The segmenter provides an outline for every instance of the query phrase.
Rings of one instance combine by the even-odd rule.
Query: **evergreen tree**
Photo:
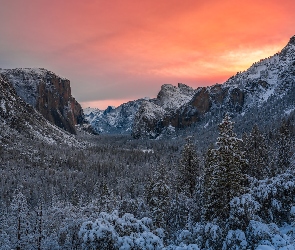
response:
[[[146,193],[147,202],[150,208],[153,220],[158,228],[159,227],[165,228],[167,224],[167,218],[169,206],[170,197],[170,188],[167,182],[167,177],[166,170],[163,164],[160,164],[160,167],[158,169],[154,169],[151,177],[148,182],[145,193]]]
[[[18,250],[23,249],[29,246],[30,246],[31,248],[34,243],[30,240],[34,238],[33,235],[30,218],[31,220],[31,214],[30,214],[26,198],[23,194],[19,191],[14,197],[11,203],[10,210],[11,208],[13,222],[12,226],[9,230],[12,237],[12,241],[14,245],[14,248]]]
[[[42,200],[40,198],[38,206],[35,212],[36,212],[36,222],[35,231],[34,233],[36,238],[37,244],[37,249],[40,250],[41,250],[42,242],[42,241],[44,237],[43,229],[44,225],[44,204]]]
[[[107,184],[103,178],[103,180],[100,189],[100,195],[99,199],[100,211],[105,212],[109,212],[113,211],[116,207],[116,197],[115,197],[113,192],[109,188]]]
[[[254,125],[254,126],[250,134],[244,138],[244,144],[245,156],[248,161],[248,166],[245,170],[245,173],[258,179],[263,179],[268,176],[269,176],[268,161],[268,149],[265,138],[261,132],[259,130],[257,125]]]
[[[281,173],[285,171],[290,165],[291,145],[290,132],[288,124],[284,121],[283,122],[279,130],[278,147],[277,166],[277,173]]]
[[[215,152],[216,153],[215,149],[209,148],[207,152],[205,164],[204,175],[204,184],[203,205],[204,203],[203,210],[203,220],[207,221],[211,221],[212,219],[216,217],[216,211],[218,211],[223,208],[222,207],[223,203],[218,202],[221,196],[222,198],[223,192],[223,191],[221,187],[219,188],[220,183],[219,182],[221,168],[217,165],[216,156]]]
[[[179,167],[178,186],[178,190],[189,196],[189,197],[193,197],[193,195],[195,191],[197,178],[200,174],[199,164],[199,160],[196,152],[195,147],[191,141],[190,138],[187,138],[187,142],[184,148],[182,153],[182,157],[180,161]]]
[[[204,199],[205,203],[204,210],[204,219],[208,221],[217,218],[224,220],[228,217],[230,208],[229,202],[234,197],[240,195],[243,191],[243,185],[244,177],[241,170],[246,166],[246,162],[243,153],[239,147],[241,140],[237,138],[235,133],[233,131],[233,123],[230,119],[228,113],[219,125],[219,136],[217,140],[217,149],[208,150],[207,156],[204,181],[205,195]]]

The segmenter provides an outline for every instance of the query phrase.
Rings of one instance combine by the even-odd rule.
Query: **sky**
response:
[[[223,82],[237,72],[245,70],[255,62],[272,55],[281,50],[295,33],[295,0],[289,0],[142,0],[85,0],[81,1],[63,0],[0,0],[0,68],[45,68],[71,81],[72,94],[83,107],[96,107],[104,110],[108,105],[117,106],[122,103],[144,97],[155,97],[163,84],[176,84],[180,82],[196,88]]]

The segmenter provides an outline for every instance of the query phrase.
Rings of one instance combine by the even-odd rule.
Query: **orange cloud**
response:
[[[285,45],[294,32],[295,20],[293,12],[295,5],[295,0],[276,1],[252,0],[245,1],[237,0],[193,0],[141,1],[121,0],[105,1],[101,0],[87,1],[30,0],[30,3],[20,0],[9,1],[5,0],[1,2],[0,17],[1,38],[0,43],[0,67],[45,67],[71,80],[73,92],[78,101],[102,103],[109,99],[111,105],[125,100],[147,96],[155,96],[161,84],[183,82],[196,87],[224,81],[233,74],[249,67],[252,63],[275,53]]]

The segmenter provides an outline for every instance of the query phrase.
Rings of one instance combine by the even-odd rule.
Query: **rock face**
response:
[[[246,117],[253,112],[258,113],[257,109],[268,111],[265,107],[272,109],[279,115],[290,108],[295,107],[295,36],[290,39],[286,47],[279,53],[253,64],[250,68],[243,72],[240,72],[230,78],[223,84],[217,84],[212,86],[199,88],[194,90],[184,85],[179,85],[176,87],[169,85],[163,85],[156,99],[150,99],[150,104],[144,103],[135,116],[133,124],[132,133],[135,138],[144,137],[155,138],[169,127],[173,127],[179,129],[195,125],[202,124],[206,121],[213,123],[223,116],[225,112],[229,112],[234,116]],[[261,114],[261,117],[256,118],[257,122],[264,122],[262,117],[266,114]]]
[[[132,130],[132,134],[134,138],[146,137],[150,137],[155,138],[160,132],[163,127],[163,116],[165,115],[166,111],[160,106],[153,103],[154,102],[144,101],[141,106],[137,112],[133,120],[137,122],[134,124]],[[140,124],[143,126],[138,126],[136,125]]]
[[[61,128],[73,134],[76,133],[75,125],[83,123],[84,121],[83,109],[71,94],[70,81],[64,78],[58,76],[52,72],[44,69],[1,69],[0,73],[4,75],[9,82],[13,85],[18,95],[27,103],[31,105],[44,116],[47,120]]]
[[[81,146],[74,137],[74,136],[60,129],[53,125],[47,120],[29,104],[22,100],[16,93],[15,89],[5,76],[0,74],[0,144],[5,144],[3,145],[14,143],[13,141],[17,141],[16,145],[20,146],[21,142],[25,140],[34,142],[38,141],[43,143],[54,144],[61,143],[73,146]]]
[[[180,107],[191,100],[195,92],[192,88],[184,84],[180,83],[179,82],[177,87],[170,84],[168,84],[162,85],[161,89],[157,96],[157,98],[152,100],[155,104],[161,107],[167,111],[172,111]]]

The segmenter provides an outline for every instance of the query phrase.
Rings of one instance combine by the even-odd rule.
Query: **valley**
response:
[[[156,98],[143,98],[125,103],[117,107],[110,106],[105,110],[90,108],[83,109],[71,94],[70,81],[44,69],[0,69],[0,237],[0,249],[149,249],[182,250],[217,249],[295,249],[295,109],[295,37],[293,36],[281,52],[253,64],[250,68],[231,77],[225,83],[194,89],[180,82],[177,86],[166,84],[162,86]]]

